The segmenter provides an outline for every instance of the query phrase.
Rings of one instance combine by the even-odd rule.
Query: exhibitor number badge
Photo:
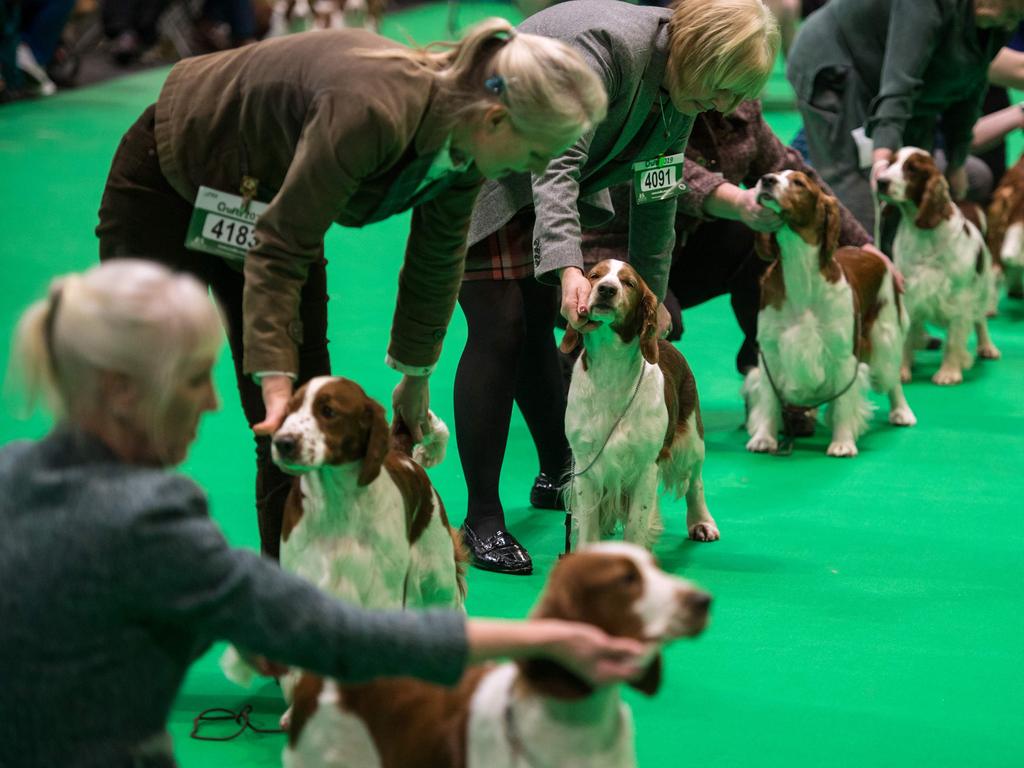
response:
[[[258,218],[268,208],[267,204],[254,201],[245,206],[242,197],[203,186],[199,188],[185,243],[187,248],[216,255],[238,264],[243,264],[247,251],[256,244],[255,231]]]
[[[639,162],[633,164],[634,178],[634,188],[637,202],[641,204],[661,201],[673,198],[685,192],[687,188],[682,179],[684,156],[681,152],[674,155],[661,157]]]

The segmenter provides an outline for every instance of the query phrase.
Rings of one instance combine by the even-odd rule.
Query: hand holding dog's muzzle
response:
[[[869,182],[872,193],[877,195],[879,192],[878,183],[880,175],[889,167],[890,163],[888,160],[882,159],[878,159],[872,164],[869,176]]]

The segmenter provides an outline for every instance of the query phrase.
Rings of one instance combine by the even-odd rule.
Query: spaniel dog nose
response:
[[[760,180],[761,187],[766,190],[770,189],[778,183],[778,179],[775,175],[767,174],[762,176]]]
[[[597,291],[599,299],[612,299],[616,294],[618,289],[615,285],[606,283],[598,286]]]
[[[707,612],[712,601],[712,597],[709,593],[701,591],[695,591],[688,596],[686,601],[690,608],[696,612]]]
[[[289,459],[294,458],[297,453],[299,443],[298,439],[290,435],[280,435],[273,438],[273,446],[281,457],[285,459]]]
[[[883,194],[887,194],[889,190],[890,184],[890,180],[881,178],[876,180],[876,184],[878,193]]]

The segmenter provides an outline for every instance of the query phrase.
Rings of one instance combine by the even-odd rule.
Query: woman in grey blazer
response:
[[[164,725],[190,662],[214,640],[223,639],[267,657],[351,682],[389,675],[411,675],[440,683],[454,683],[468,661],[502,655],[551,657],[595,681],[636,677],[646,647],[633,641],[610,638],[593,627],[561,622],[497,622],[468,620],[460,612],[374,613],[347,607],[253,553],[230,548],[208,514],[205,496],[192,482],[165,469],[185,458],[201,414],[218,406],[210,375],[222,339],[218,315],[199,281],[150,262],[116,260],[56,283],[49,297],[27,310],[18,329],[18,354],[31,392],[43,391],[64,419],[45,440],[13,442],[0,450],[0,615],[0,681],[0,766],[173,767],[173,751]]]
[[[573,0],[544,10],[520,24],[520,31],[557,38],[575,47],[603,79],[610,100],[605,120],[549,164],[543,175],[513,174],[483,186],[470,227],[466,272],[459,299],[469,325],[469,337],[455,379],[455,417],[459,451],[467,481],[469,504],[464,534],[476,567],[522,575],[533,571],[528,553],[507,530],[497,488],[514,399],[518,403],[538,447],[541,472],[530,495],[534,506],[558,508],[557,487],[569,460],[563,425],[565,402],[553,332],[558,306],[570,324],[586,330],[585,306],[590,284],[582,273],[581,227],[602,225],[614,215],[608,188],[634,178],[633,164],[682,154],[696,113],[713,108],[725,111],[760,91],[772,68],[780,40],[775,20],[760,0],[679,0],[673,10],[635,6],[613,0]],[[634,198],[630,220],[630,257],[660,298],[664,296],[674,240],[675,196],[682,191],[677,165],[666,186],[642,205]]]

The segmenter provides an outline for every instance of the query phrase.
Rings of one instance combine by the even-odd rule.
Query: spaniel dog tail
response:
[[[226,678],[232,682],[244,688],[251,687],[258,673],[255,668],[246,661],[238,650],[233,645],[229,645],[220,657],[219,665]]]
[[[413,443],[411,431],[406,423],[401,417],[396,415],[392,424],[391,432],[392,448],[408,456],[425,468],[431,468],[441,463],[445,457],[450,435],[449,427],[434,412],[428,410],[429,425],[424,431],[423,440],[419,443]]]

